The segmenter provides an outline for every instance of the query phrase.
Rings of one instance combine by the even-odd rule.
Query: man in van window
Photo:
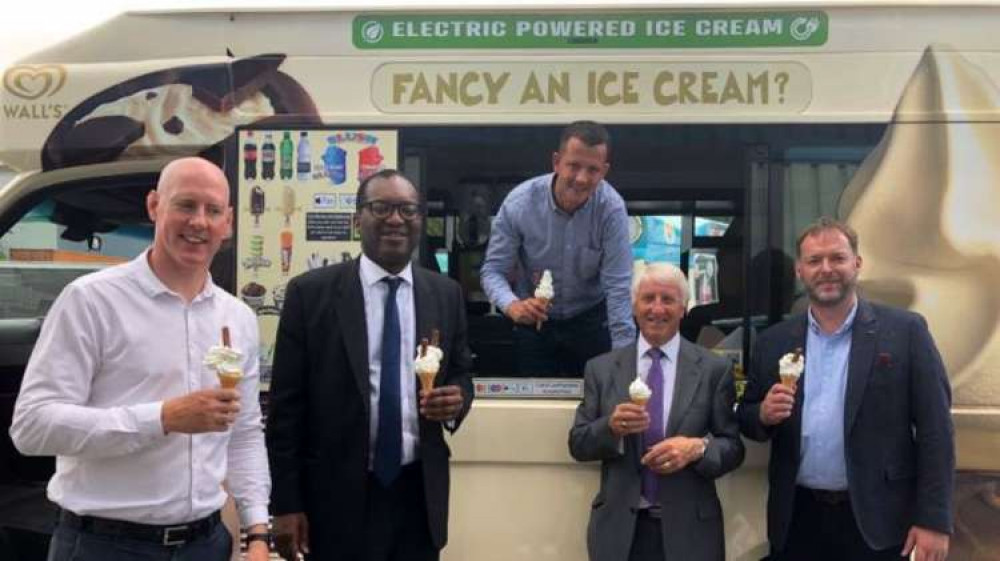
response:
[[[629,288],[633,263],[628,234],[628,219],[623,199],[604,178],[609,169],[610,139],[605,127],[590,121],[577,121],[563,129],[558,150],[552,156],[553,172],[530,179],[517,186],[505,199],[494,222],[480,279],[489,300],[514,322],[518,372],[522,375],[580,375],[587,360],[612,348],[624,347],[635,340],[635,330],[629,309]]]
[[[740,466],[745,454],[733,408],[735,393],[730,362],[684,339],[677,331],[689,299],[687,279],[677,267],[669,264],[653,264],[646,267],[633,283],[633,310],[640,332],[636,342],[593,359],[586,364],[584,398],[578,407],[569,438],[570,454],[579,461],[602,461],[602,483],[594,502],[586,537],[590,561],[723,561],[725,557],[723,518],[714,480]]]
[[[912,551],[917,561],[941,561],[946,558],[952,525],[952,501],[955,460],[949,384],[944,365],[923,318],[914,313],[871,302],[858,296],[856,286],[862,264],[857,235],[847,224],[824,217],[803,231],[798,240],[795,270],[808,295],[808,310],[768,329],[756,341],[744,396],[738,412],[742,433],[753,440],[771,441],[768,512],[768,535],[774,561],[864,561],[908,559]]]
[[[208,268],[222,242],[233,233],[228,181],[218,166],[199,158],[183,158],[166,165],[145,204],[155,227],[153,245],[132,261],[81,277],[67,286],[51,307],[27,367],[10,431],[13,442],[24,455],[56,455],[56,472],[48,486],[48,497],[62,508],[49,551],[49,561],[98,561],[124,559],[229,560],[233,541],[218,513],[226,500],[223,480],[235,498],[243,525],[249,532],[248,559],[263,561],[269,556],[267,528],[270,481],[257,395],[258,365],[258,331],[256,317],[246,305],[214,284]],[[218,370],[206,364],[206,357],[225,353],[229,371],[239,372],[234,389],[222,389]],[[224,329],[229,335],[227,352],[210,348],[222,345]]]
[[[359,259],[309,271],[289,282],[277,334],[267,432],[267,441],[274,477],[272,498],[278,552],[291,561],[301,554],[318,561],[436,561],[447,540],[450,453],[443,431],[456,431],[472,403],[471,362],[461,287],[451,278],[411,265],[413,251],[419,241],[424,210],[414,185],[396,170],[383,170],[367,178],[358,189],[356,219],[361,235],[362,254]]]

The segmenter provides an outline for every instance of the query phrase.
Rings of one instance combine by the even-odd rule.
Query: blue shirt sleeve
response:
[[[605,217],[606,224],[603,232],[602,243],[604,250],[604,259],[601,265],[600,280],[602,289],[606,295],[608,321],[613,348],[621,348],[635,341],[636,335],[631,309],[631,286],[633,262],[628,230],[628,217],[622,204],[617,204],[611,209]]]
[[[480,272],[481,284],[490,302],[505,313],[510,304],[518,299],[511,288],[506,276],[514,267],[520,241],[509,215],[511,211],[509,207],[510,199],[508,198],[501,207],[493,223],[485,259]]]

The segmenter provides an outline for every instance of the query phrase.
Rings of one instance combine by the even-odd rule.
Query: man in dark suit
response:
[[[923,318],[914,313],[868,302],[856,296],[856,282],[862,264],[856,233],[847,225],[825,217],[806,229],[799,238],[796,272],[808,292],[809,311],[774,326],[759,336],[752,358],[745,394],[737,412],[743,434],[756,440],[772,442],[769,472],[768,531],[774,561],[855,561],[899,559],[915,549],[917,561],[940,561],[946,557],[952,524],[951,505],[955,461],[949,385],[944,366]],[[804,349],[804,373],[792,388],[779,382],[779,361]]]
[[[570,454],[579,461],[602,461],[601,487],[593,503],[588,532],[588,552],[591,561],[662,561],[666,560],[721,561],[725,558],[724,520],[713,480],[741,465],[745,453],[733,411],[735,392],[729,362],[682,338],[677,329],[687,307],[688,285],[682,271],[671,265],[651,264],[634,281],[632,290],[633,312],[641,331],[637,342],[591,359],[585,367],[585,393],[569,435]],[[641,406],[641,392],[643,386],[650,390],[648,404]]]
[[[421,232],[422,206],[415,186],[395,170],[385,170],[365,180],[358,190],[357,207],[363,254],[358,260],[308,272],[290,281],[277,335],[267,440],[273,475],[272,501],[279,552],[288,560],[301,551],[307,559],[359,561],[435,561],[446,542],[450,454],[441,429],[456,430],[473,401],[463,299],[458,284],[446,277],[410,265],[410,258]],[[433,391],[420,391],[414,371],[414,358],[422,338],[430,338],[437,329],[443,355]]]

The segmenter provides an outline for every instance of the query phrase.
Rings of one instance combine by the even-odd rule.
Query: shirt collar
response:
[[[412,264],[408,263],[402,271],[396,275],[390,273],[370,259],[363,253],[360,260],[360,274],[363,285],[370,288],[387,276],[396,277],[400,278],[406,283],[412,286],[413,282],[412,269]]]
[[[675,335],[663,345],[659,347],[664,356],[672,363],[676,364],[680,343],[680,338],[679,333],[675,333]],[[648,351],[652,346],[640,332],[637,343],[637,351],[640,358],[645,356]]]
[[[134,275],[137,282],[143,291],[150,297],[154,297],[164,294],[179,296],[176,292],[167,287],[153,271],[149,263],[149,255],[152,248],[150,246],[126,265]],[[193,302],[206,298],[214,297],[215,286],[210,272],[206,272],[206,280],[201,292],[196,296]]]
[[[841,335],[851,330],[858,308],[858,298],[855,297],[854,302],[844,322],[832,333],[827,336],[833,337]],[[814,317],[812,306],[810,306],[807,316],[810,331],[816,334],[823,334],[821,327]]]

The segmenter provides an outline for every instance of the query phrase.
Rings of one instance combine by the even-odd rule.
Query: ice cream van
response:
[[[523,180],[549,171],[561,126],[584,117],[608,125],[613,143],[609,180],[627,202],[634,261],[676,263],[690,276],[692,300],[681,334],[732,359],[738,381],[756,333],[801,308],[804,292],[792,273],[796,232],[822,214],[843,218],[860,233],[863,295],[922,313],[942,352],[952,384],[958,463],[952,559],[1000,559],[1000,229],[1000,11],[997,2],[743,2],[734,1],[441,8],[362,11],[216,10],[127,13],[3,69],[0,97],[0,321],[0,415],[8,424],[21,373],[46,311],[67,281],[139,254],[153,237],[142,203],[165,161],[197,153],[222,165],[230,178],[237,223],[235,238],[213,263],[213,278],[256,310],[261,330],[265,402],[274,335],[288,280],[298,273],[356,257],[360,242],[351,222],[358,182],[379,168],[399,168],[415,182],[429,203],[417,262],[455,278],[465,291],[477,397],[471,416],[450,442],[453,468],[449,543],[442,556],[448,561],[534,560],[575,561],[586,558],[585,529],[599,478],[599,466],[571,460],[566,437],[582,392],[582,379],[516,376],[510,322],[487,301],[478,278],[492,219],[508,191]],[[720,480],[728,560],[755,561],[767,555],[765,507],[767,448],[750,442],[744,466]],[[9,536],[39,529],[25,521],[45,518],[43,483],[51,472],[51,460],[19,457],[4,434],[0,439],[0,525]]]

